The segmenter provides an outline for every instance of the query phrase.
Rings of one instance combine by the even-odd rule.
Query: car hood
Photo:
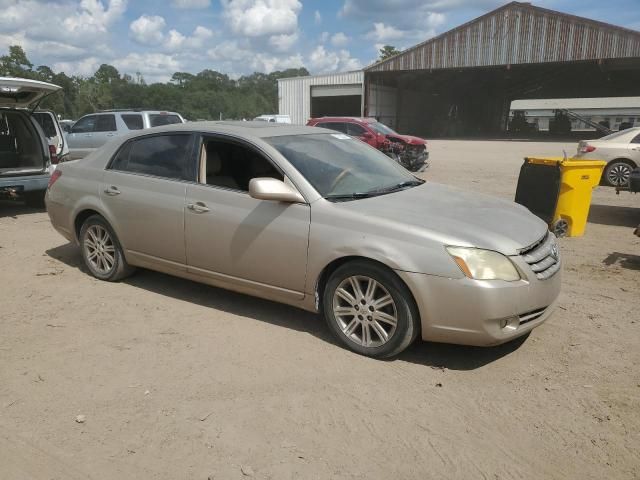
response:
[[[387,135],[385,136],[389,139],[399,139],[408,144],[413,145],[426,145],[427,141],[421,138],[413,136],[407,135],[393,134],[395,135]]]
[[[435,183],[428,182],[423,185],[385,195],[339,203],[341,207],[353,213],[389,222],[389,228],[419,230],[419,234],[446,245],[467,246],[493,250],[509,255],[517,255],[520,249],[530,246],[542,238],[547,230],[547,225],[527,209],[519,204],[480,194],[461,190]]]
[[[28,108],[35,105],[45,97],[60,90],[61,87],[50,83],[33,80],[19,78],[5,77],[0,77],[0,107],[7,108]]]

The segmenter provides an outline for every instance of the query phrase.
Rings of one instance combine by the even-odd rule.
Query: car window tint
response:
[[[248,191],[249,182],[252,178],[269,177],[284,180],[283,174],[265,157],[253,149],[235,143],[213,140],[205,140],[203,144],[204,154],[201,159],[206,163],[203,169],[205,178],[201,178],[202,182],[210,185],[244,191]]]
[[[55,125],[52,118],[50,114],[42,112],[37,112],[32,115],[38,122],[42,128],[45,134],[48,138],[52,138],[58,135]]]
[[[72,133],[82,133],[93,132],[95,127],[96,121],[96,115],[91,115],[82,118],[75,123],[72,128]]]
[[[109,132],[117,130],[116,125],[115,117],[112,113],[107,115],[99,115],[97,118],[95,127],[94,132]]]
[[[178,115],[166,114],[149,114],[149,118],[150,126],[152,127],[173,124],[182,123],[182,121]]]
[[[640,144],[640,134],[637,134],[631,141],[631,143],[638,144]]]
[[[125,146],[118,152],[111,165],[112,169],[161,177],[180,180],[195,180],[195,163],[190,156],[192,136],[188,134],[175,134],[171,135],[159,135],[137,139],[129,142],[130,146]]]
[[[346,126],[344,123],[334,122],[324,122],[316,125],[316,126],[344,133],[346,133]]]
[[[347,134],[351,135],[352,136],[361,136],[365,134],[366,130],[362,126],[355,124],[351,123],[347,123]]]
[[[143,122],[142,115],[138,114],[122,114],[121,117],[129,130],[134,130],[143,129]]]

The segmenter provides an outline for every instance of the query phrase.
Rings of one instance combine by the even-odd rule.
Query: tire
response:
[[[613,160],[605,167],[602,178],[603,185],[615,187],[618,186],[627,186],[629,181],[629,177],[633,169],[635,168],[632,164],[625,160]]]
[[[26,205],[30,207],[35,208],[41,209],[45,207],[45,191],[29,191],[24,194],[24,198]]]
[[[93,276],[101,280],[114,282],[122,280],[132,274],[136,270],[127,264],[122,248],[113,230],[103,217],[95,214],[86,219],[81,228],[79,237],[82,254],[85,265]]]
[[[395,273],[381,265],[365,261],[352,261],[337,268],[330,276],[325,286],[323,294],[322,312],[331,331],[342,344],[356,353],[375,358],[387,358],[397,355],[407,348],[417,337],[420,329],[419,315],[414,301],[407,287]]]

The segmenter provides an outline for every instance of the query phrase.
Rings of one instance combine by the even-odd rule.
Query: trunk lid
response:
[[[6,108],[27,109],[35,107],[43,98],[60,90],[62,88],[50,83],[20,78],[4,77],[0,77],[0,108]]]

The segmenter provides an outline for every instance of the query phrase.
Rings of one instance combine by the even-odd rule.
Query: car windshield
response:
[[[350,200],[384,194],[425,183],[411,174],[396,162],[377,150],[358,140],[340,133],[283,136],[263,139],[281,153],[311,184],[323,197],[332,200]]]
[[[375,131],[380,134],[387,135],[397,135],[397,133],[393,130],[387,126],[379,122],[373,122],[368,124],[370,128],[371,128]]]

